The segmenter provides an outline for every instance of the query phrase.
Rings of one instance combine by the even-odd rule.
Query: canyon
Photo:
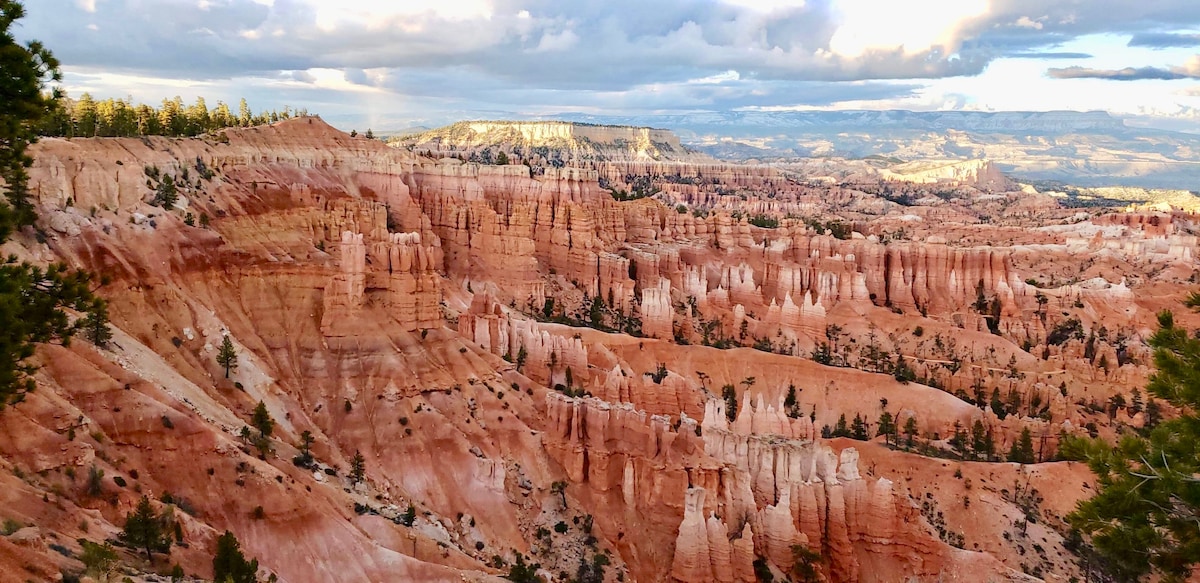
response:
[[[228,529],[278,581],[500,581],[518,560],[535,563],[546,582],[599,572],[603,581],[753,582],[769,571],[778,579],[808,567],[823,581],[1070,581],[1087,573],[1063,517],[1095,487],[1085,463],[1054,460],[1063,435],[1115,435],[1154,422],[1139,390],[1152,372],[1149,346],[1159,310],[1172,309],[1196,286],[1200,217],[1173,207],[1070,208],[1057,197],[1020,185],[987,160],[913,163],[866,172],[830,159],[794,164],[734,163],[689,150],[667,131],[550,123],[469,122],[390,144],[341,132],[313,116],[192,139],[124,138],[45,139],[34,146],[29,185],[42,220],[4,245],[3,252],[36,263],[60,262],[98,274],[97,294],[109,301],[114,339],[104,348],[81,340],[38,350],[37,390],[0,413],[0,517],[17,527],[0,539],[0,581],[51,580],[79,567],[77,539],[112,539],[142,494],[174,511],[183,541],[153,565],[129,557],[131,579],[150,580],[169,563],[200,579],[211,576],[216,537]],[[277,423],[271,452],[260,454],[240,433],[260,401]],[[1034,439],[1036,464],[1001,461],[1026,430]],[[180,186],[171,209],[150,204],[165,175]],[[238,366],[227,375],[215,358],[225,337],[237,348]],[[314,464],[294,462],[303,431],[312,432]],[[348,478],[355,454],[365,458],[366,480]],[[961,444],[977,428],[993,452]],[[1200,326],[1197,314],[1177,313],[1181,326]],[[852,418],[864,435],[845,434]]]

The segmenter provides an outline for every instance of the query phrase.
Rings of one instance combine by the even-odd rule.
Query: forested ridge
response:
[[[211,109],[202,96],[189,106],[179,97],[163,100],[158,107],[123,98],[96,100],[88,93],[84,93],[77,99],[61,96],[54,96],[43,119],[39,122],[38,133],[43,136],[72,138],[77,137],[132,137],[149,136],[194,137],[232,127],[250,127],[308,115],[307,109],[294,110],[286,106],[281,110],[265,110],[254,114],[245,99],[241,99],[236,110],[220,100]]]

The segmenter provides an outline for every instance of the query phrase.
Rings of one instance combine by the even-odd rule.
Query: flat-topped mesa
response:
[[[465,154],[489,162],[496,160],[500,152],[526,158],[538,165],[553,160],[573,162],[615,160],[712,160],[706,156],[696,154],[686,149],[671,131],[644,127],[598,125],[552,121],[470,121],[457,123],[398,140],[396,144],[419,152],[435,154]]]
[[[1001,172],[997,166],[988,160],[976,160],[956,161],[928,161],[912,162],[881,170],[880,175],[886,180],[931,184],[945,183],[968,186],[981,190],[1002,192],[1016,189],[1016,184]]]

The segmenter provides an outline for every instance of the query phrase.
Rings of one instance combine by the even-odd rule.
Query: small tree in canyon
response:
[[[353,458],[352,457],[350,475],[351,483],[355,485],[364,481],[365,479],[365,458],[357,449]]]
[[[238,366],[238,357],[237,352],[229,336],[225,334],[216,358],[218,364],[223,367],[225,374],[225,378],[228,379],[232,370],[236,370]]]
[[[148,497],[143,495],[134,511],[128,514],[120,538],[132,549],[145,551],[148,561],[152,562],[152,556],[154,552],[168,552],[172,539],[167,524],[167,516],[156,515]]]

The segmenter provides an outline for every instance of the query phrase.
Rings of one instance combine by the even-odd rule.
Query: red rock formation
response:
[[[592,169],[547,169],[437,162],[344,134],[308,118],[264,128],[226,131],[226,140],[47,140],[38,146],[31,184],[44,218],[46,246],[29,237],[15,244],[22,257],[63,261],[104,274],[118,340],[107,350],[46,348],[38,392],[1,415],[0,475],[18,467],[30,480],[0,479],[0,505],[47,524],[70,541],[84,516],[105,536],[137,497],[105,482],[117,505],[87,498],[55,472],[101,466],[110,476],[138,469],[142,491],[184,497],[200,510],[186,525],[189,548],[172,551],[190,573],[208,570],[214,533],[232,528],[263,565],[289,581],[484,578],[492,555],[530,551],[545,503],[552,481],[570,481],[568,509],[593,515],[598,543],[636,580],[753,581],[755,556],[787,570],[795,543],[819,551],[829,581],[877,581],[893,576],[974,580],[1011,575],[989,555],[953,550],[937,539],[909,500],[926,478],[859,471],[855,449],[816,436],[843,414],[917,419],[921,436],[982,420],[1003,445],[1027,426],[1045,434],[1047,456],[1058,430],[1109,422],[1075,403],[1105,399],[1144,382],[1152,314],[1178,299],[1197,249],[1186,217],[1085,219],[1013,202],[1026,221],[986,200],[929,201],[902,209],[854,187],[799,184],[769,167],[614,160]],[[300,469],[287,461],[300,431],[313,431],[321,463],[345,467],[355,450],[367,457],[369,483],[358,492],[340,477]],[[597,182],[640,172],[671,178],[660,199],[685,203],[685,213],[652,199],[616,203]],[[277,456],[259,460],[236,436],[259,399],[278,421]],[[150,207],[149,169],[178,176],[198,160],[216,175],[185,183],[177,210]],[[55,560],[32,535],[19,549],[0,538],[0,568],[22,562],[51,577]],[[1004,420],[969,403],[976,385],[1019,393],[1023,406]],[[818,217],[839,204],[857,217],[847,240],[837,239],[785,214]],[[216,339],[227,332],[238,346],[239,367],[228,382],[213,360]],[[601,298],[604,328],[640,329],[650,339],[544,322],[589,322],[592,299]],[[1015,567],[1022,561],[996,531],[971,540]],[[731,423],[712,393],[725,384],[740,388],[738,415]],[[387,518],[411,502],[419,509],[418,528],[404,528]],[[979,522],[1004,522],[999,503],[972,506]],[[888,369],[901,353],[919,380],[911,382]],[[805,359],[826,342],[838,369]],[[1077,318],[1081,331],[1052,344],[1046,337]],[[790,384],[797,388],[799,416],[791,418],[782,402]],[[778,229],[756,228],[744,216],[782,217]],[[865,469],[903,455],[880,447]],[[183,224],[186,212],[212,219],[208,229]],[[991,300],[999,300],[1000,325],[990,332]],[[748,199],[717,194],[717,188],[745,188]],[[888,365],[867,362],[867,346],[884,354]],[[477,528],[450,519],[461,512],[477,520]],[[982,207],[995,224],[970,223]],[[247,518],[261,502],[267,519]],[[380,511],[355,516],[355,503]]]

